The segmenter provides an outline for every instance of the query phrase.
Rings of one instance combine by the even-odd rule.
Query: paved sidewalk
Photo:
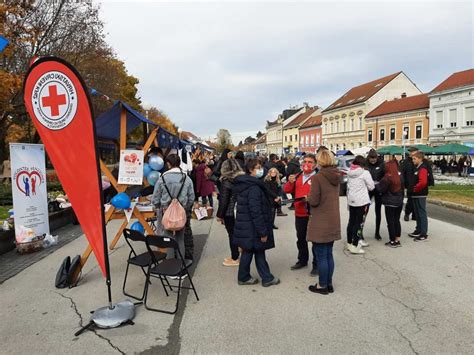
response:
[[[430,241],[416,244],[405,233],[414,230],[414,222],[403,222],[402,248],[392,249],[383,245],[388,239],[385,221],[381,221],[383,241],[374,241],[374,210],[369,213],[364,234],[370,243],[365,256],[351,255],[344,251],[345,240],[336,243],[334,252],[336,265],[334,280],[335,293],[327,296],[313,294],[307,290],[309,284],[316,282],[317,278],[310,277],[308,268],[296,271],[288,269],[296,260],[295,236],[292,216],[284,218],[277,217],[276,248],[267,253],[272,273],[281,278],[281,284],[270,288],[255,286],[237,286],[237,269],[221,267],[222,260],[228,253],[224,228],[216,223],[211,233],[194,279],[201,290],[202,302],[188,305],[181,327],[181,353],[186,354],[289,354],[340,353],[373,354],[395,354],[472,353],[474,328],[474,286],[473,282],[474,252],[474,231],[430,219]],[[341,198],[342,228],[345,228],[348,218],[345,198]]]
[[[213,220],[192,223],[199,251],[205,243],[194,279],[200,298],[198,303],[192,294],[187,295],[186,305],[175,317],[147,311],[138,306],[134,325],[107,330],[88,331],[78,337],[72,336],[89,318],[89,311],[106,304],[106,288],[93,256],[87,265],[83,280],[77,289],[55,290],[53,280],[58,266],[64,256],[80,253],[86,245],[85,238],[78,238],[0,285],[1,308],[0,313],[1,354],[88,354],[92,353],[115,354],[119,353],[170,354],[304,354],[316,353],[395,354],[472,353],[474,326],[474,272],[474,231],[430,218],[430,241],[417,244],[404,235],[402,248],[394,249],[383,246],[388,237],[384,220],[382,227],[383,242],[372,239],[374,215],[372,210],[368,217],[364,235],[371,245],[364,256],[349,255],[343,250],[344,240],[335,244],[336,271],[334,278],[335,294],[324,296],[310,293],[306,287],[318,279],[309,276],[309,269],[290,272],[289,268],[296,260],[295,236],[292,216],[277,217],[276,248],[267,253],[272,272],[283,280],[280,285],[268,288],[257,286],[238,286],[236,279],[237,268],[222,267],[222,260],[229,254],[227,238],[224,227]],[[123,300],[121,286],[128,250],[122,240],[111,254],[111,263],[114,301]],[[153,301],[171,307],[174,299],[166,299],[158,285],[152,285]],[[143,277],[138,271],[131,280],[130,286],[138,290],[143,286]],[[342,228],[346,225],[348,216],[344,198],[341,198]],[[403,222],[403,233],[412,231],[415,222]],[[112,222],[108,227],[110,236],[119,226]]]

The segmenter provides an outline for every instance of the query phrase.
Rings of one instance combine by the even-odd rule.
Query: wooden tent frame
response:
[[[109,246],[110,251],[114,249],[124,230],[129,223],[123,210],[117,210],[112,204],[109,209],[105,212],[105,224],[112,220],[123,220],[118,230]],[[121,105],[120,126],[119,149],[124,150],[126,149],[127,141],[127,112],[123,105]],[[155,234],[146,220],[148,218],[155,217],[155,211],[140,211],[135,207],[132,212],[132,216],[138,219],[144,228],[147,234]],[[105,163],[100,158],[100,166],[101,170],[107,177],[112,185],[117,191],[117,193],[125,192],[128,187],[135,185],[119,184]],[[150,133],[143,147],[144,157],[152,145],[158,147],[157,135],[160,127],[156,127]],[[81,264],[80,271],[84,267],[92,251],[91,245],[89,244],[81,257]],[[147,125],[144,121],[143,126],[144,137],[146,137],[148,133]],[[76,276],[77,279],[79,271]]]

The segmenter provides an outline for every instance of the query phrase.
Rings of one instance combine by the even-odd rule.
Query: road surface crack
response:
[[[418,321],[417,316],[418,318],[417,312],[425,312],[424,307],[420,308],[413,307],[407,304],[401,300],[386,293],[385,293],[383,289],[394,284],[398,284],[398,287],[401,287],[410,292],[414,297],[419,298],[413,291],[411,287],[403,287],[401,278],[400,274],[390,267],[388,268],[382,263],[381,263],[375,258],[368,258],[365,254],[362,258],[373,263],[385,272],[387,272],[393,275],[393,279],[387,283],[380,286],[374,287],[380,295],[385,298],[393,301],[397,303],[403,307],[411,313],[411,319],[415,326],[417,330],[409,334],[415,335],[422,331],[422,324]],[[403,334],[401,330],[394,326],[397,332],[408,344],[410,348],[414,354],[418,354],[414,347],[411,339],[407,336]]]
[[[75,302],[72,298],[65,295],[59,292],[54,292],[63,298],[67,299],[71,302],[70,308],[74,310],[79,319],[79,326],[82,328],[84,325],[84,321],[82,315],[78,310],[77,306]],[[111,340],[98,333],[96,329],[89,328],[89,330],[93,333],[99,338],[106,341],[112,348],[121,354],[125,354],[125,352],[123,351],[117,346],[112,343]]]

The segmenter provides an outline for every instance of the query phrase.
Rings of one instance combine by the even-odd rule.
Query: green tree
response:
[[[217,133],[217,153],[221,152],[225,149],[232,149],[233,146],[230,132],[226,129],[219,129]]]

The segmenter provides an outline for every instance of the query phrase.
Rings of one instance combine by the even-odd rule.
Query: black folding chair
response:
[[[148,235],[146,238],[146,244],[151,257],[153,260],[153,251],[151,250],[151,246],[155,246],[159,248],[173,248],[177,257],[169,259],[166,259],[161,262],[154,265],[148,269],[147,277],[147,281],[145,285],[145,295],[144,304],[146,309],[153,311],[171,314],[175,314],[178,309],[181,290],[186,289],[193,290],[196,298],[199,302],[199,299],[190,274],[189,269],[192,264],[192,260],[185,259],[179,250],[179,246],[175,239],[169,237]],[[170,311],[152,308],[147,305],[149,285],[149,281],[152,276],[161,278],[166,295],[169,296],[167,289],[167,287],[173,292],[173,287],[177,287],[177,297],[175,311]],[[186,275],[189,280],[191,288],[182,286],[182,278]],[[167,277],[178,277],[178,285],[170,285]],[[167,284],[163,283],[163,277]]]
[[[123,235],[124,233],[125,240],[131,250],[128,256],[126,270],[123,285],[123,291],[124,295],[128,296],[137,300],[142,301],[144,298],[146,289],[145,285],[141,298],[130,294],[126,292],[126,284],[130,265],[134,265],[140,267],[146,278],[147,273],[144,268],[149,268],[153,265],[166,258],[166,254],[158,251],[153,251],[153,259],[150,255],[148,248],[146,252],[139,254],[137,254],[132,244],[137,242],[146,244],[146,237],[141,232],[133,230],[128,229],[124,229]],[[146,279],[147,282],[150,281]]]

